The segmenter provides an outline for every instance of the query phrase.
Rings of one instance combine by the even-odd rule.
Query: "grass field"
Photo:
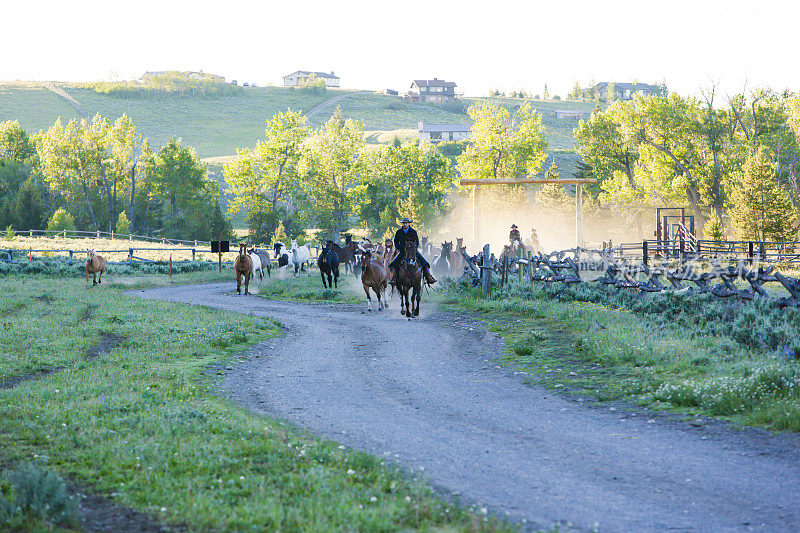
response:
[[[251,344],[280,332],[275,323],[262,318],[173,303],[142,300],[122,294],[123,289],[163,282],[163,277],[136,276],[89,289],[80,280],[27,276],[4,279],[2,303],[3,342],[0,360],[0,382],[48,369],[62,369],[0,390],[0,464],[4,469],[19,461],[44,461],[54,470],[75,479],[87,490],[107,495],[118,503],[153,515],[163,522],[184,525],[190,530],[386,531],[403,530],[471,530],[508,529],[434,495],[427,486],[368,454],[352,451],[274,420],[248,413],[217,395],[215,372],[208,372],[209,365],[224,364]],[[90,348],[111,337],[113,349],[94,358],[86,356]],[[3,522],[0,515],[0,529],[14,525],[27,530],[31,524]],[[40,530],[50,530],[51,523],[36,523]]]
[[[153,147],[160,147],[172,136],[181,137],[185,144],[195,147],[201,158],[234,155],[237,148],[254,146],[257,139],[263,137],[265,120],[288,107],[305,112],[330,99],[351,91],[331,90],[324,94],[317,95],[282,87],[245,88],[242,97],[205,98],[188,96],[176,97],[132,99],[117,98],[97,93],[90,89],[60,84],[90,114],[99,113],[112,121],[124,113],[132,117],[137,128],[149,138]],[[337,103],[346,117],[362,121],[366,130],[371,132],[370,142],[388,142],[395,134],[404,137],[410,129],[415,132],[419,121],[438,123],[470,123],[470,118],[464,113],[450,112],[435,105],[406,102],[399,98],[376,93],[353,93]],[[53,93],[35,84],[0,82],[0,121],[17,119],[27,131],[32,132],[47,128],[60,116],[64,122],[79,116],[74,107]],[[591,113],[594,103],[582,102],[526,100],[541,112],[551,150],[571,150],[573,145],[572,130],[578,123],[573,119],[556,119],[552,113],[557,109],[579,110]],[[315,114],[315,121],[322,124],[334,111],[337,106],[333,105]],[[493,100],[510,107],[521,104],[523,99],[495,98]],[[472,98],[465,101],[471,103],[481,100]]]

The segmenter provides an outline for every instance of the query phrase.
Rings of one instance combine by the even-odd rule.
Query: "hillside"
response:
[[[162,146],[172,135],[182,137],[185,144],[195,147],[200,158],[234,155],[236,148],[251,146],[263,135],[264,121],[280,111],[290,108],[308,113],[313,124],[318,125],[328,119],[338,105],[346,117],[362,121],[370,142],[386,142],[392,138],[394,129],[399,137],[407,137],[420,120],[435,123],[467,123],[471,120],[465,113],[448,111],[432,104],[421,104],[406,102],[396,97],[362,91],[329,90],[326,94],[317,95],[283,87],[245,88],[242,95],[211,98],[189,96],[133,99],[119,98],[97,93],[90,89],[67,84],[58,84],[90,115],[98,113],[112,120],[125,113],[132,117],[138,129],[148,137],[154,147]],[[49,127],[59,116],[64,121],[80,116],[74,105],[36,83],[0,83],[0,121],[17,119],[26,130],[33,132]],[[555,109],[575,109],[591,113],[594,104],[588,102],[528,101],[542,113],[550,150],[573,150],[572,131],[578,120],[557,119],[552,115]],[[520,99],[496,98],[499,102],[510,107],[522,103]],[[320,105],[335,98],[329,105]],[[467,99],[468,104],[479,99]]]

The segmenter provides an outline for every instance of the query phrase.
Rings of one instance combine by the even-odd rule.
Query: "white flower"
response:
[[[347,474],[350,475],[354,475],[356,472],[353,470],[352,469],[348,469]]]
[[[406,496],[405,498],[405,502],[408,503],[412,502],[411,501],[411,497],[410,496]]]
[[[371,497],[370,498],[370,502],[377,502],[377,497],[373,496]]]

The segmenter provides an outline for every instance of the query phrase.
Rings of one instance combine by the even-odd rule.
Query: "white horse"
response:
[[[311,259],[310,242],[302,246],[298,246],[296,240],[292,240],[291,255],[291,261],[294,265],[294,274],[297,275],[298,271],[301,270],[304,264],[309,264]],[[307,275],[310,275],[310,268],[307,268]]]
[[[254,275],[257,270],[259,274],[260,281],[263,281],[263,271],[262,264],[259,254],[255,253],[253,249],[248,251],[249,258],[250,256],[252,263],[252,268],[251,275],[255,276]]]

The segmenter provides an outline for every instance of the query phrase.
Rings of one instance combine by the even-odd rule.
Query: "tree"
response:
[[[360,220],[373,229],[373,236],[381,236],[390,228],[394,228],[403,216],[412,217],[420,230],[445,214],[449,207],[445,198],[453,187],[454,177],[450,161],[432,144],[416,140],[398,146],[387,146],[371,152],[365,158],[366,172],[353,192],[357,211]]]
[[[610,104],[617,100],[617,94],[615,86],[615,83],[611,82],[607,86],[606,94],[605,96],[606,102]]]
[[[472,142],[457,159],[458,170],[464,176],[471,178],[520,178],[538,173],[545,158],[546,143],[540,116],[527,102],[519,107],[512,117],[507,108],[492,102],[485,102],[470,107],[467,112],[474,122],[472,129]]]
[[[19,230],[39,229],[43,227],[46,220],[45,206],[39,186],[35,181],[29,178],[23,183],[18,192],[16,197],[14,211],[15,222],[14,227]]]
[[[341,232],[351,226],[350,217],[352,213],[352,190],[357,182],[363,165],[362,156],[365,145],[362,123],[344,118],[341,110],[338,106],[332,117],[308,139],[308,147],[302,162],[303,176],[299,198],[304,208],[301,214],[306,221],[323,230],[332,232],[333,238],[338,239]]]
[[[111,153],[108,175],[113,185],[111,193],[110,220],[115,219],[117,208],[118,186],[120,194],[126,189],[130,191],[128,205],[128,210],[131,214],[130,225],[130,231],[135,233],[136,227],[135,200],[137,189],[137,178],[148,169],[152,155],[148,140],[138,133],[131,118],[124,114],[115,121],[108,133]]]
[[[547,100],[548,99],[550,98],[550,94],[546,82],[544,85],[543,95],[543,99]]]
[[[23,130],[18,121],[8,121],[0,122],[0,159],[6,158],[17,163],[21,163],[35,154],[35,146],[31,141],[27,133]]]
[[[574,100],[582,100],[582,90],[580,86],[579,82],[576,81],[571,91],[567,94],[567,99]]]
[[[761,147],[747,159],[742,175],[740,186],[733,189],[732,197],[733,207],[731,214],[732,225],[740,239],[749,240],[794,241],[797,236],[798,227],[797,220],[786,192],[776,183],[774,165],[765,147]]]
[[[280,218],[286,214],[286,206],[290,193],[297,188],[298,164],[302,155],[302,144],[309,134],[305,116],[290,109],[286,112],[274,115],[272,119],[267,121],[266,136],[263,141],[259,141],[253,150],[245,148],[237,151],[237,158],[225,165],[223,171],[228,187],[228,192],[233,196],[227,212],[234,213],[243,210],[247,211],[251,238],[259,243],[274,231]]]
[[[121,234],[130,234],[131,225],[129,220],[124,210],[119,215],[116,224],[116,233]]]
[[[48,222],[47,227],[47,231],[71,231],[76,230],[74,218],[63,207],[59,207],[54,213]]]

